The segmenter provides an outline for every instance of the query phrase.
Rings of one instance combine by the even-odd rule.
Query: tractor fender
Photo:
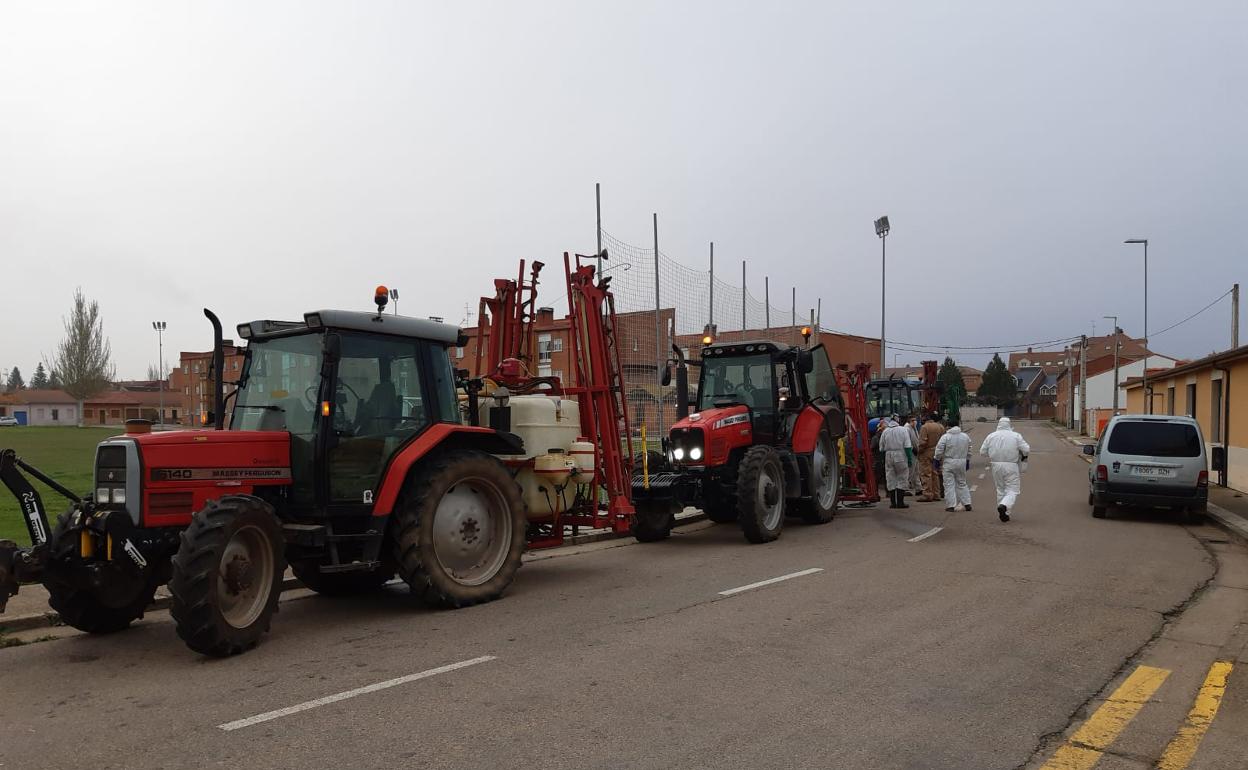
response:
[[[395,454],[386,468],[374,503],[373,516],[381,517],[390,515],[409,475],[415,466],[425,458],[436,452],[466,449],[479,450],[490,454],[501,455],[523,454],[523,442],[518,435],[485,427],[469,426],[446,423],[435,423]]]
[[[824,413],[812,405],[807,405],[800,413],[797,418],[792,431],[792,451],[796,454],[808,454],[813,453],[820,430],[826,426],[826,418]]]

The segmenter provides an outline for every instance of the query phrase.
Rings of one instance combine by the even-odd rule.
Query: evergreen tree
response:
[[[1016,399],[1017,386],[1013,376],[1008,370],[998,354],[994,354],[993,359],[985,369],[982,383],[977,392],[977,396],[982,402],[1001,407],[1010,407]]]
[[[12,393],[25,388],[25,383],[18,367],[14,365],[9,374],[5,386],[5,392]]]
[[[31,389],[40,389],[47,388],[49,384],[49,379],[45,368],[42,362],[39,362],[30,382]]]
[[[947,356],[939,369],[937,379],[944,387],[946,392],[959,392],[962,396],[963,401],[967,390],[966,389],[963,375],[952,358]]]
[[[83,423],[83,402],[88,398],[104,390],[110,385],[116,371],[111,361],[111,345],[105,336],[97,302],[87,300],[79,288],[75,293],[73,306],[69,317],[64,320],[66,337],[61,341],[49,364],[59,374],[63,390],[78,402],[77,414],[79,428]]]

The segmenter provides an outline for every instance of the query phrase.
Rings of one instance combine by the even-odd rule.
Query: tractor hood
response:
[[[687,417],[677,422],[672,426],[673,430],[679,429],[700,428],[705,431],[710,432],[738,424],[749,425],[749,409],[744,405],[733,405],[724,407],[718,407],[699,412],[694,412]]]

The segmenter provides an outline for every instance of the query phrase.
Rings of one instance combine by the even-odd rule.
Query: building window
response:
[[[195,373],[199,373],[200,369],[199,365],[200,364],[196,363],[193,366],[193,372]]]
[[[42,419],[45,415],[45,409],[41,407],[36,409],[36,416]]]
[[[51,417],[53,421],[59,420],[59,411],[56,407],[51,410]]]
[[[178,410],[175,408],[171,410],[171,416],[172,420],[176,422],[178,419]]]
[[[1210,413],[1211,423],[1210,435],[1212,443],[1222,443],[1222,438],[1221,426],[1222,420],[1223,382],[1221,379],[1211,381]]]
[[[239,362],[236,358],[233,362],[233,370],[236,371],[239,369]]]
[[[539,334],[538,339],[539,363],[549,363],[551,359],[552,347],[552,340],[550,334]]]
[[[119,409],[112,409],[110,412],[110,416],[113,418],[119,419],[121,414]]]
[[[1196,385],[1194,383],[1186,385],[1187,403],[1187,408],[1186,412],[1187,416],[1194,418],[1196,417]]]
[[[558,378],[562,381],[563,375],[562,370],[552,370],[552,376]]]
[[[185,375],[189,374],[188,367],[184,365],[184,366],[181,367],[182,374]]]
[[[465,347],[455,347],[455,359],[463,359],[465,355]]]
[[[553,337],[550,341],[550,350],[553,352],[563,352],[563,341],[562,337]]]

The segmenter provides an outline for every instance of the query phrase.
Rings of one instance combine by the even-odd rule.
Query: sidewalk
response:
[[[1208,515],[1211,520],[1225,530],[1248,540],[1248,495],[1232,488],[1216,486],[1211,484],[1209,490]],[[1095,444],[1094,440],[1087,436],[1081,436],[1077,432],[1052,423],[1050,426],[1058,436],[1077,447],[1087,444]],[[1093,458],[1080,454],[1081,458],[1090,464]]]

